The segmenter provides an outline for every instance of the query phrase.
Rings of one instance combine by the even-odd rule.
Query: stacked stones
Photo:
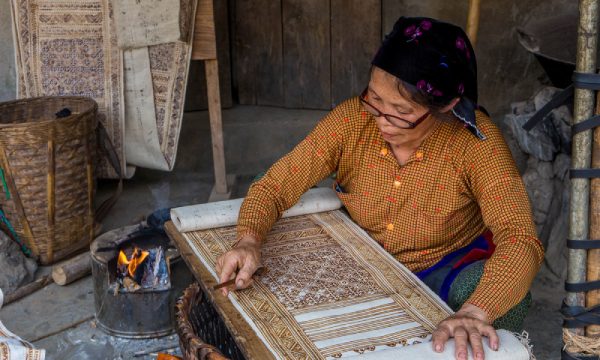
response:
[[[564,105],[553,110],[544,121],[528,132],[521,127],[554,96],[560,90],[552,87],[542,88],[532,99],[511,104],[511,113],[506,115],[502,125],[507,141],[520,170],[531,202],[537,232],[546,250],[546,265],[554,274],[561,278],[566,277],[567,254],[566,241],[568,234],[570,183],[568,172],[570,165],[572,112],[568,105]]]

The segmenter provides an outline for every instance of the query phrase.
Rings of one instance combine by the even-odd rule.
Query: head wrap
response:
[[[460,98],[459,102],[452,110],[455,116],[462,121],[471,133],[481,139],[485,139],[484,134],[477,128],[475,114],[477,107],[477,70],[474,50],[466,34],[460,27],[433,19],[422,17],[401,17],[395,24],[393,30],[387,35],[372,62],[373,65],[397,77],[406,83],[413,85],[435,105],[444,106],[455,98]]]

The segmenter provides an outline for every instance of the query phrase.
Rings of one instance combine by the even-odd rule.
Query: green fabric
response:
[[[479,282],[483,273],[485,261],[481,260],[469,265],[461,271],[451,285],[448,300],[448,305],[456,312],[470,296],[473,293]],[[494,321],[493,326],[497,329],[504,329],[515,332],[521,332],[524,320],[531,305],[531,294],[528,292],[524,299],[511,309],[503,316]]]

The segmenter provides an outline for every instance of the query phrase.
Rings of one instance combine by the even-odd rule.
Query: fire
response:
[[[129,276],[133,278],[135,274],[137,267],[143,263],[146,258],[149,254],[149,252],[140,249],[135,247],[130,259],[128,259],[125,253],[121,250],[118,256],[118,266],[127,266]]]

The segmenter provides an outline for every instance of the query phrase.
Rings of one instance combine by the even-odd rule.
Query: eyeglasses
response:
[[[362,93],[360,97],[361,102],[367,111],[377,118],[382,116],[393,125],[400,128],[407,129],[413,129],[427,118],[430,114],[429,110],[415,121],[413,122],[406,120],[394,115],[388,114],[382,112],[373,105],[367,101],[367,95],[368,87]]]

